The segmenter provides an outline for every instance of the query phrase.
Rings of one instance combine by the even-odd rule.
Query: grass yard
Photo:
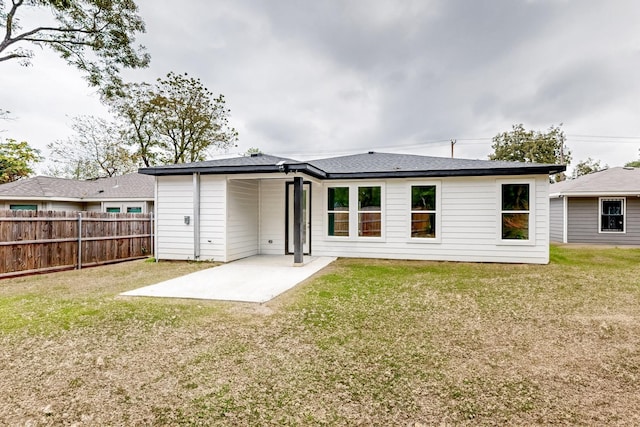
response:
[[[0,281],[0,425],[401,425],[416,426],[437,424],[464,425],[528,424],[640,425],[640,249],[552,248],[552,262],[549,266],[451,263],[341,259],[310,280],[273,301],[262,305],[216,302],[116,297],[117,293],[209,266],[201,264],[132,262],[97,268]]]

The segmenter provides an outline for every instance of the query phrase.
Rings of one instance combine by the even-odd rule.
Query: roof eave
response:
[[[550,193],[550,197],[558,198],[559,197],[607,197],[611,196],[620,197],[640,197],[640,189],[634,191],[566,191],[568,192],[563,191]]]

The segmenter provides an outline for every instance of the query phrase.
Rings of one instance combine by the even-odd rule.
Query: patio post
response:
[[[294,234],[293,238],[294,244],[294,265],[302,265],[303,263],[302,229],[303,225],[302,208],[303,184],[303,177],[294,177]]]

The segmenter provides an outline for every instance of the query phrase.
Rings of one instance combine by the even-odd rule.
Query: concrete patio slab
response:
[[[329,257],[304,257],[304,264],[300,266],[293,266],[293,256],[282,256],[258,255],[239,260],[172,279],[156,284],[137,289],[119,294],[125,296],[138,296],[201,299],[222,300],[263,303],[292,288],[332,262],[337,258]]]

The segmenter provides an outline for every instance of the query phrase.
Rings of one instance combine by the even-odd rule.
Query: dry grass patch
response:
[[[75,425],[131,424],[164,425],[326,425],[505,424],[639,424],[640,396],[640,250],[552,248],[552,263],[547,266],[475,264],[341,259],[311,280],[265,305],[114,297],[119,292],[150,283],[149,276],[161,274],[166,278],[202,267],[197,264],[155,264],[135,263],[0,282],[0,315],[13,327],[0,326],[0,379],[6,399],[0,401],[0,424]]]

